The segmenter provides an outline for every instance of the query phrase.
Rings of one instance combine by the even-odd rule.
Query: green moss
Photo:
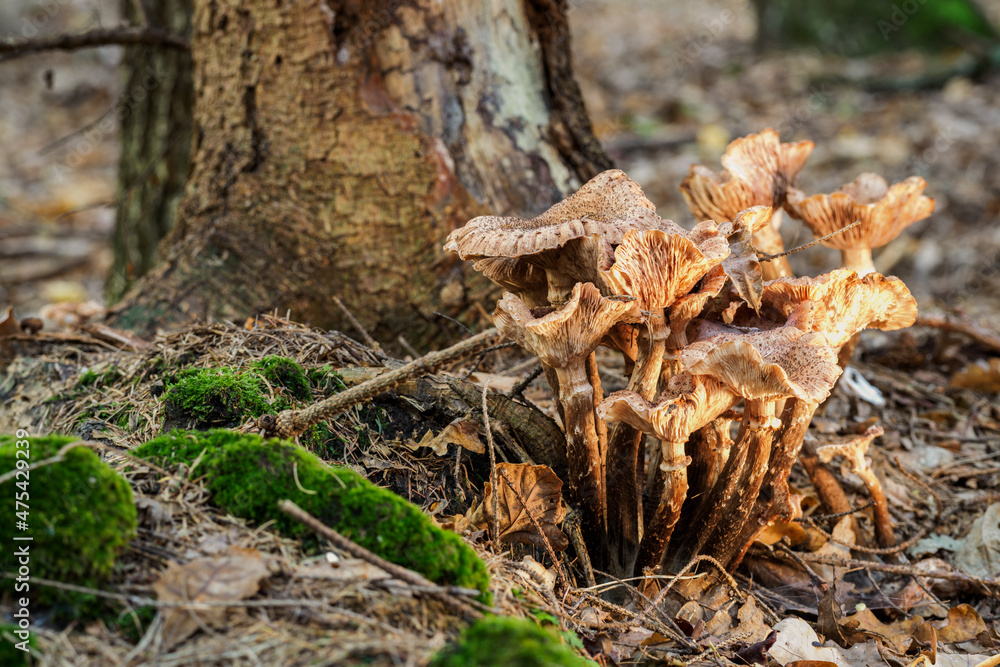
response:
[[[80,374],[77,385],[80,387],[101,386],[112,385],[123,377],[122,373],[116,368],[111,368],[103,373],[99,373],[89,369]]]
[[[432,659],[429,667],[491,667],[495,665],[518,667],[590,667],[597,664],[592,661],[585,659],[563,644],[558,637],[528,620],[496,616],[487,616],[477,621],[463,632],[456,644],[445,649]]]
[[[276,413],[294,406],[297,401],[306,401],[312,397],[309,379],[302,367],[291,359],[277,356],[267,356],[244,368],[228,367],[184,370],[166,379],[167,389],[165,399],[167,421],[164,428],[184,427],[202,429],[221,427],[232,427],[266,413]]]
[[[253,365],[269,383],[278,385],[284,388],[294,397],[301,400],[309,400],[311,396],[310,383],[303,368],[293,360],[283,357],[271,355],[256,361]]]
[[[65,452],[63,461],[31,470],[0,485],[0,534],[8,536],[30,536],[33,540],[23,542],[4,539],[0,548],[0,569],[10,572],[18,572],[19,558],[14,551],[25,545],[29,548],[31,576],[94,587],[111,573],[117,556],[124,550],[136,530],[136,514],[130,486],[89,448],[77,447]],[[15,470],[18,461],[34,463],[55,455],[62,446],[77,439],[63,436],[36,437],[27,439],[29,447],[17,447],[26,440],[0,435],[0,470]],[[94,601],[94,597],[68,593],[52,588],[37,588],[32,584],[28,592],[44,604],[53,604],[57,616],[77,614]],[[28,525],[27,531],[17,527],[21,520]],[[28,452],[29,458],[18,456],[18,452]],[[19,498],[25,505],[16,505]]]
[[[280,512],[277,507],[278,500],[289,499],[350,539],[388,560],[419,572],[433,581],[487,591],[489,580],[485,566],[470,547],[455,534],[441,529],[415,506],[389,491],[375,486],[353,471],[345,468],[328,466],[302,447],[280,440],[263,441],[256,435],[244,435],[222,430],[200,433],[172,432],[142,445],[135,454],[169,467],[184,463],[189,465],[204,452],[195,475],[204,475],[215,504],[232,514],[262,523],[274,520],[277,529],[285,535],[303,539],[307,545],[316,545],[316,539],[310,530]]]
[[[29,653],[18,648],[16,644],[21,644],[23,640],[16,633],[21,631],[17,624],[0,624],[0,665],[7,667],[18,667],[31,664],[28,657]],[[27,646],[38,651],[37,640],[32,632],[27,641]]]

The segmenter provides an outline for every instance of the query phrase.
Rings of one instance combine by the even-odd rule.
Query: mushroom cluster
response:
[[[445,245],[506,290],[493,315],[499,331],[538,357],[558,403],[566,438],[568,500],[581,508],[584,536],[592,562],[622,577],[662,566],[676,572],[696,555],[707,554],[734,568],[759,533],[776,521],[791,519],[799,511],[786,484],[816,407],[827,398],[843,368],[837,356],[865,328],[889,330],[911,326],[916,316],[916,303],[901,280],[875,273],[863,255],[933,209],[933,201],[919,195],[924,183],[914,178],[891,188],[867,174],[833,194],[806,197],[792,186],[813,143],[780,144],[777,133],[770,130],[734,141],[724,155],[722,176],[696,165],[681,188],[692,212],[700,221],[689,230],[659,217],[639,186],[618,169],[599,174],[574,194],[535,218],[481,216],[452,233]],[[843,250],[847,267],[816,277],[794,277],[787,266],[759,260],[758,251],[774,255],[782,250],[776,228],[781,209],[802,220],[822,236],[861,218],[862,223],[826,243]],[[594,355],[600,345],[624,356],[627,388],[605,396]]]

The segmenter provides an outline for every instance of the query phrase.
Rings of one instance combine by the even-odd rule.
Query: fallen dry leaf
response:
[[[201,602],[236,601],[248,598],[258,591],[260,581],[269,575],[258,550],[231,547],[225,555],[194,559],[183,565],[172,561],[152,586],[158,600],[162,602]],[[187,607],[169,607],[163,609],[163,633],[164,651],[183,641],[205,625],[217,627],[225,624],[226,606],[207,606],[195,609]]]
[[[429,429],[419,442],[412,441],[407,445],[411,450],[420,447],[429,447],[439,456],[447,456],[449,444],[456,444],[474,453],[481,454],[485,453],[485,447],[479,437],[479,433],[481,426],[479,420],[468,418],[458,418],[450,423],[435,437]]]
[[[988,577],[995,576],[1000,570],[1000,503],[994,503],[987,508],[983,515],[974,521],[971,528],[962,545],[955,553],[954,565],[969,575],[980,577],[984,576]]]
[[[958,643],[975,640],[983,633],[987,631],[987,627],[983,619],[975,609],[968,604],[960,604],[948,611],[947,624],[937,629],[937,636],[940,641],[946,643]]]
[[[964,369],[953,376],[950,382],[950,386],[960,388],[966,388],[989,393],[1000,393],[1000,358],[994,357],[987,360],[978,360],[970,364]]]
[[[568,547],[568,539],[558,526],[566,518],[566,508],[562,501],[562,482],[548,466],[534,466],[526,464],[499,463],[497,467],[501,491],[498,498],[499,538],[501,542],[515,542],[534,545],[544,548],[545,544],[535,527],[529,513],[537,520],[553,549],[560,551]],[[493,485],[488,482],[485,489],[484,501],[473,519],[473,524],[493,529]],[[517,492],[513,491],[504,479],[504,472]],[[518,492],[525,501],[527,510],[518,497]]]
[[[730,253],[722,262],[722,268],[733,284],[739,295],[754,311],[759,313],[763,291],[763,282],[761,269],[756,250],[752,244],[753,227],[738,217],[735,222],[719,225],[719,231],[726,235],[730,248]]]

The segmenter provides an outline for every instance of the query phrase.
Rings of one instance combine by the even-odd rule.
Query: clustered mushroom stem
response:
[[[760,533],[777,521],[790,521],[793,517],[788,478],[802,445],[817,404],[793,397],[782,416],[782,425],[776,434],[767,471],[753,510],[744,525],[738,543],[743,545],[729,566],[733,569],[738,567],[746,551]]]
[[[842,249],[842,267],[855,270],[860,278],[876,271],[872,258],[871,249],[866,248]]]
[[[615,422],[610,431],[607,452],[608,511],[608,524],[616,529],[609,534],[610,566],[616,575],[630,576],[635,562],[639,543],[643,536],[643,514],[638,472],[642,469],[644,454],[642,447],[645,435],[624,422]],[[626,388],[651,401],[656,393],[669,329],[662,311],[649,315],[647,330],[639,335],[637,360]]]
[[[684,441],[661,441],[662,455],[660,469],[663,473],[662,493],[659,504],[648,522],[647,528],[641,543],[637,561],[641,573],[647,568],[653,568],[660,564],[671,536],[680,516],[682,507],[687,495],[688,486],[687,475],[687,464]]]
[[[757,499],[770,459],[774,435],[780,423],[775,418],[775,402],[766,400],[745,400],[743,423],[746,427],[738,447],[748,451],[747,462],[740,472],[735,495],[731,496],[726,510],[721,516],[709,540],[708,553],[727,564],[740,546],[738,539]]]
[[[597,544],[596,540],[602,539],[606,504],[605,486],[603,476],[603,469],[594,408],[594,390],[588,379],[585,359],[578,359],[563,368],[557,368],[560,402],[563,408],[569,470],[569,492],[581,503],[584,517],[583,527],[588,544]]]

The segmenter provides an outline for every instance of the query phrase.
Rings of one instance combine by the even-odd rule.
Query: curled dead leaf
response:
[[[192,603],[236,601],[248,598],[258,591],[260,581],[268,576],[269,572],[257,550],[231,546],[224,555],[194,559],[183,565],[172,561],[152,586],[158,600],[162,602],[188,602]],[[163,641],[165,650],[182,642],[204,626],[218,627],[225,624],[226,607],[221,605],[203,606],[194,604],[190,606],[168,607],[163,609]]]
[[[501,542],[515,542],[544,547],[545,543],[535,527],[532,517],[537,521],[554,550],[561,551],[568,547],[568,538],[558,527],[566,518],[566,508],[562,500],[562,482],[548,466],[536,466],[525,464],[501,463],[497,465],[500,488],[498,499],[499,538]],[[490,529],[493,525],[493,489],[491,483],[487,483],[483,502],[473,519],[473,524]],[[505,477],[510,480],[510,485],[505,481]]]
[[[726,235],[730,248],[730,253],[721,263],[723,270],[732,282],[738,294],[755,312],[759,313],[763,294],[763,279],[757,251],[753,244],[753,225],[746,222],[742,215],[735,220],[719,226],[719,231]]]
[[[449,444],[456,444],[474,453],[481,454],[485,453],[485,447],[479,437],[480,425],[479,420],[468,418],[457,418],[449,424],[435,436],[429,429],[419,441],[411,441],[408,446],[412,449],[419,447],[430,447],[437,456],[447,456]]]

